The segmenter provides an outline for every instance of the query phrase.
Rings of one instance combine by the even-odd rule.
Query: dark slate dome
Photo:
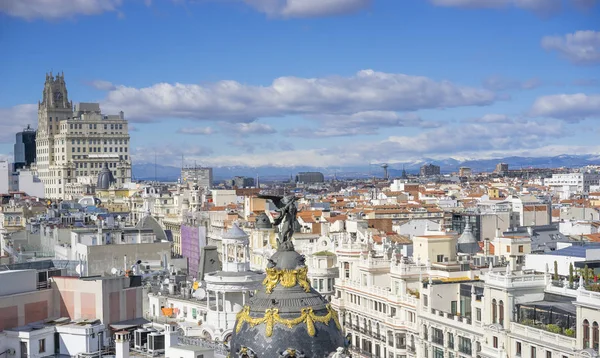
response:
[[[338,314],[323,297],[310,286],[304,257],[292,250],[278,250],[269,261],[263,285],[238,314],[230,345],[230,357],[274,358],[285,357],[326,358],[345,345]]]
[[[480,248],[477,240],[473,233],[471,225],[468,221],[461,236],[457,240],[457,252],[465,254],[474,254],[480,251]]]
[[[96,189],[99,190],[105,190],[109,189],[112,184],[116,183],[116,181],[113,175],[111,170],[108,167],[107,163],[104,163],[104,165],[103,169],[99,172],[97,182]]]

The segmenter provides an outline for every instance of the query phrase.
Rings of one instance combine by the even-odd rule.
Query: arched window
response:
[[[493,299],[492,302],[492,323],[497,323],[497,303],[496,299]]]
[[[597,351],[600,345],[600,337],[599,326],[598,322],[594,321],[592,327],[592,345],[593,349]]]
[[[583,348],[585,349],[590,347],[590,335],[589,322],[587,319],[583,321]]]
[[[504,305],[502,300],[500,300],[499,303],[499,323],[500,325],[504,325]]]

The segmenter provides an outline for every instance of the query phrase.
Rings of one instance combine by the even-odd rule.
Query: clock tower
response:
[[[116,182],[111,184],[115,187],[122,187],[131,182],[130,138],[128,132],[128,124],[122,111],[116,115],[102,114],[99,103],[80,103],[73,105],[69,98],[63,73],[57,75],[47,74],[42,93],[42,97],[38,104],[38,129],[36,139],[36,163],[31,167],[36,171],[39,178],[44,184],[45,198],[54,199],[72,200],[87,194],[97,181],[99,173],[110,170]]]
[[[69,99],[63,72],[54,76],[51,73],[46,75],[42,97],[42,101],[38,103],[38,129],[36,137],[36,168],[39,177],[45,185],[47,197],[52,197],[56,189],[51,189],[56,179],[52,178],[61,170],[55,167],[56,154],[55,141],[55,136],[59,134],[61,130],[61,121],[69,119],[73,116],[73,106]]]

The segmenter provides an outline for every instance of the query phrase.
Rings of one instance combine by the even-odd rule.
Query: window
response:
[[[426,308],[428,305],[428,296],[425,294],[423,294],[423,304]]]
[[[521,356],[522,351],[522,347],[521,342],[516,342],[516,354],[517,356]]]
[[[441,262],[440,263],[444,261],[444,255],[437,255],[437,262]]]
[[[443,346],[444,342],[444,335],[442,329],[432,328],[432,342]]]
[[[493,338],[493,346],[494,348],[498,348],[498,338],[499,337],[495,336]]]
[[[40,339],[39,342],[39,353],[44,353],[46,351],[45,344],[45,339]]]
[[[509,253],[510,253],[510,247],[511,249],[510,245],[507,245],[506,248],[506,252]]]
[[[518,250],[519,253],[523,253],[524,252],[524,248],[523,245],[519,245]]]
[[[590,335],[589,322],[586,318],[583,323],[583,348],[585,349],[590,347]]]
[[[552,352],[550,351],[546,351],[546,358],[552,358]]]
[[[472,351],[471,340],[467,338],[463,337],[459,337],[458,350],[462,353],[469,355],[473,354],[472,353]]]
[[[482,313],[481,308],[476,308],[476,319],[477,321],[481,321],[481,317]]]
[[[599,348],[599,338],[600,340],[599,333],[599,327],[598,322],[594,321],[592,327],[592,345],[593,349],[597,351]]]
[[[531,347],[531,358],[537,358],[537,354],[536,347]]]
[[[451,313],[454,315],[458,314],[457,313],[457,301],[451,301]]]
[[[493,299],[492,302],[492,323],[497,323],[497,303],[496,299]]]
[[[499,303],[499,323],[500,325],[504,325],[504,305],[502,300],[500,300]]]
[[[454,349],[454,335],[452,333],[448,333],[447,342],[448,340],[448,348],[453,349]]]

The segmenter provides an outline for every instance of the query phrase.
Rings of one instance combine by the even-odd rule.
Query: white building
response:
[[[446,235],[430,235],[413,244],[423,246],[418,252],[427,260],[413,260],[387,256],[368,242],[350,239],[340,241],[336,249],[340,270],[332,303],[339,311],[354,354],[359,357],[400,358],[446,357],[457,358],[478,357],[483,358],[512,357],[535,358],[543,357],[566,358],[599,357],[600,293],[588,291],[581,280],[578,289],[572,289],[560,282],[552,281],[550,272],[544,268],[527,271],[511,270],[512,265],[500,266],[500,260],[494,259],[497,267],[474,266],[475,258],[466,265],[451,255],[453,243]],[[517,242],[509,251],[519,253]],[[449,261],[436,259],[439,255],[448,256]],[[510,253],[507,248],[502,255]]]
[[[212,188],[213,184],[213,169],[206,167],[195,166],[191,167],[186,167],[182,168],[181,173],[181,183],[193,183],[203,188]]]
[[[590,193],[590,186],[596,186],[600,184],[600,174],[583,172],[583,173],[553,174],[552,178],[545,179],[544,184],[550,188],[550,190],[559,195],[559,197],[563,200],[569,199],[573,194],[581,194],[585,195]]]
[[[131,164],[128,128],[123,112],[117,115],[107,115],[101,114],[99,103],[81,103],[75,106],[69,100],[64,75],[55,76],[46,75],[42,100],[38,106],[38,129],[36,139],[36,163],[34,167],[45,186],[45,198],[67,199],[67,187],[81,185],[77,183],[77,179],[83,177],[96,177],[106,162],[120,186],[131,181]],[[69,188],[70,192],[78,193],[80,191]]]
[[[235,324],[236,316],[262,282],[264,275],[250,270],[249,241],[248,235],[238,227],[234,225],[232,229],[225,233],[221,238],[222,247],[221,258],[223,266],[221,271],[205,273],[204,282],[196,282],[193,286],[193,292],[187,293],[183,289],[179,295],[175,288],[170,287],[168,292],[161,290],[149,294],[150,317],[154,319],[160,319],[165,316],[177,319],[182,330],[186,336],[196,336],[210,342],[217,340],[227,342],[230,338]]]
[[[23,192],[32,197],[43,198],[45,197],[45,188],[44,184],[37,176],[34,172],[28,169],[19,169],[15,176],[12,176],[16,178],[17,191]]]
[[[10,188],[11,172],[10,168],[11,166],[9,162],[7,161],[0,161],[0,194],[8,194],[11,189]]]

